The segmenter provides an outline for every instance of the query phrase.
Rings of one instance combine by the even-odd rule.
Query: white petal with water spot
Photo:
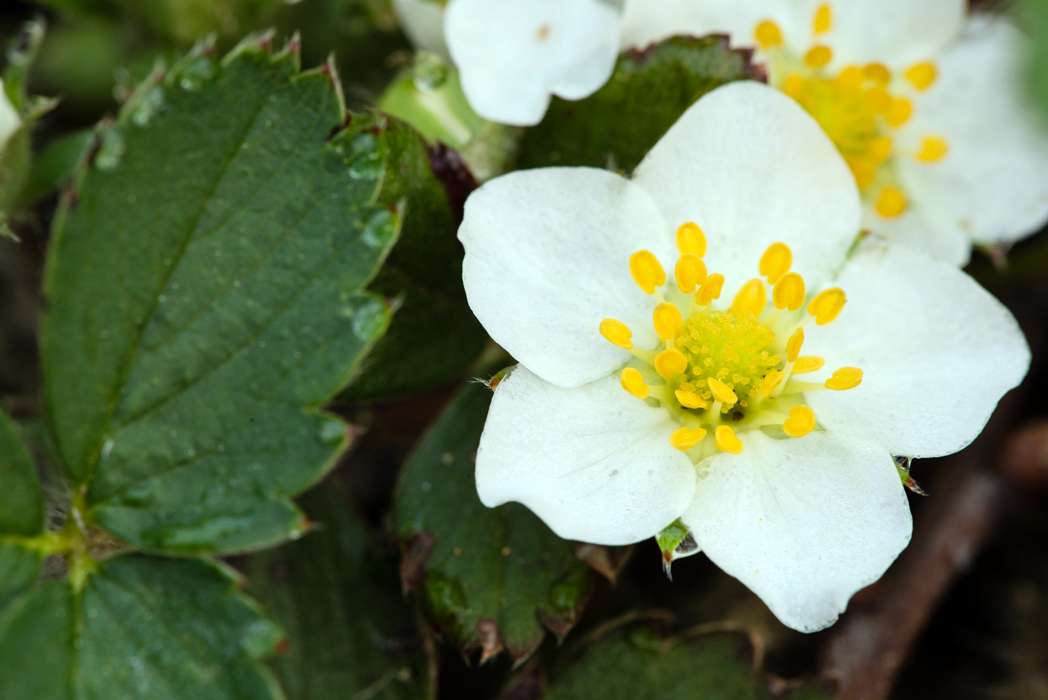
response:
[[[745,449],[740,455],[718,454],[703,463],[707,473],[697,486],[695,499],[682,518],[710,560],[753,590],[785,625],[800,631],[813,632],[833,624],[855,592],[878,579],[909,542],[912,525],[906,497],[891,456],[880,444],[853,437],[818,431],[800,439],[773,440],[757,430],[743,435]]]

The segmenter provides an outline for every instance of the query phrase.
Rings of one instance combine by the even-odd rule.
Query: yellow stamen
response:
[[[769,20],[766,20],[759,23],[755,29],[754,37],[756,41],[761,48],[766,49],[783,44],[783,39],[781,31],[776,23]]]
[[[682,451],[686,451],[691,449],[697,445],[703,440],[707,433],[706,429],[700,428],[690,429],[686,427],[681,427],[673,432],[670,437],[670,442],[671,446]]]
[[[764,398],[770,395],[780,383],[785,375],[785,371],[777,370],[770,373],[763,378],[759,391],[760,398]]]
[[[762,280],[756,278],[751,280],[742,286],[736,295],[731,306],[731,311],[737,314],[742,313],[749,313],[755,316],[759,316],[766,304],[767,300],[767,292],[764,284]]]
[[[704,280],[695,296],[696,303],[700,306],[707,306],[711,301],[719,298],[725,278],[721,273],[715,273],[710,275]]]
[[[660,339],[664,341],[668,339],[674,338],[684,329],[684,322],[680,311],[673,303],[663,302],[656,307],[653,313],[653,321],[656,332]]]
[[[864,76],[869,79],[881,85],[887,85],[891,80],[891,72],[887,67],[880,63],[875,62],[867,65],[863,70]]]
[[[891,137],[878,137],[871,142],[868,157],[874,164],[878,165],[884,162],[891,154],[893,143]]]
[[[622,388],[635,397],[643,400],[649,396],[650,390],[648,386],[644,381],[640,372],[634,368],[626,368],[621,375],[621,384]]]
[[[947,153],[949,149],[947,141],[941,137],[933,136],[926,136],[922,141],[921,149],[916,154],[917,159],[924,162],[934,162],[943,158]]]
[[[716,402],[727,404],[733,404],[737,402],[738,398],[734,391],[721,381],[710,376],[707,380],[707,384]]]
[[[787,76],[783,86],[783,92],[795,100],[799,97],[806,87],[807,83],[800,74],[792,73]]]
[[[804,334],[803,329],[798,328],[791,336],[787,343],[787,362],[796,362],[804,340]]]
[[[774,306],[780,310],[785,308],[791,311],[799,309],[805,301],[806,291],[805,283],[800,274],[791,272],[780,277],[773,287],[772,298]]]
[[[792,252],[789,247],[781,242],[777,242],[770,245],[761,257],[759,264],[759,274],[766,276],[769,284],[775,284],[780,277],[788,272],[792,264]]]
[[[807,51],[804,61],[809,67],[815,68],[819,68],[828,64],[832,58],[832,51],[828,46],[822,45],[816,45]]]
[[[828,389],[839,391],[848,390],[857,387],[861,383],[863,374],[862,370],[854,367],[845,367],[835,371],[830,378],[826,380],[824,386]]]
[[[846,160],[855,178],[857,186],[862,190],[873,182],[875,173],[873,165],[865,161],[850,159]]]
[[[742,453],[743,449],[743,444],[728,425],[719,425],[715,431],[715,441],[716,447],[722,451],[737,455]]]
[[[676,245],[681,255],[692,254],[701,258],[706,253],[706,239],[703,231],[698,225],[692,222],[683,224],[677,229],[676,236]]]
[[[915,65],[908,69],[904,74],[907,80],[918,90],[925,90],[934,82],[937,76],[937,70],[935,65],[930,62],[923,62]]]
[[[817,10],[813,22],[813,32],[816,34],[821,34],[830,30],[832,22],[831,10],[828,4],[821,4]]]
[[[877,85],[865,91],[864,97],[870,108],[876,112],[883,114],[889,111],[893,103],[893,98],[883,86]]]
[[[823,358],[815,356],[803,356],[796,359],[792,372],[794,374],[800,374],[809,373],[820,369],[824,366],[825,362]]]
[[[808,313],[815,317],[816,325],[825,325],[833,321],[839,314],[846,302],[845,293],[839,288],[831,288],[821,292],[812,299],[807,308]]]
[[[675,349],[668,349],[659,353],[654,360],[654,366],[658,374],[664,378],[669,378],[677,374],[683,373],[687,367],[687,360],[681,352]]]
[[[678,388],[674,393],[676,398],[682,407],[692,409],[699,409],[708,407],[708,402],[701,398],[697,393]]]
[[[599,328],[601,334],[606,340],[619,347],[628,350],[633,348],[632,337],[632,331],[623,323],[615,319],[607,318],[601,321]]]
[[[660,287],[665,284],[666,276],[664,269],[654,254],[646,250],[641,250],[631,255],[629,259],[630,274],[638,286],[647,294],[653,294],[656,287]]]
[[[898,98],[892,100],[891,104],[885,112],[885,118],[892,127],[899,127],[906,123],[912,114],[913,108],[912,104],[907,98]]]
[[[707,269],[703,261],[698,255],[691,253],[684,253],[678,260],[675,267],[675,280],[680,290],[684,293],[691,293],[707,278]]]
[[[789,413],[789,417],[782,425],[784,432],[789,436],[795,438],[800,438],[810,433],[814,428],[816,424],[815,414],[809,406],[799,405],[790,409]]]
[[[848,66],[843,70],[834,81],[839,88],[848,92],[854,92],[859,91],[862,87],[864,76],[863,70],[856,66]]]
[[[907,204],[906,196],[898,187],[886,187],[881,191],[876,204],[876,210],[879,215],[886,218],[893,218],[899,216],[905,211]]]

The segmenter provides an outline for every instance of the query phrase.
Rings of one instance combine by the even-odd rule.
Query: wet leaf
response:
[[[587,568],[574,557],[573,544],[556,536],[528,509],[515,503],[488,510],[479,500],[474,485],[474,460],[492,392],[481,384],[471,384],[460,392],[419,445],[402,478],[393,516],[395,530],[406,549],[402,576],[407,587],[420,586],[426,610],[434,624],[454,642],[465,648],[482,647],[482,662],[505,647],[518,661],[528,656],[543,639],[543,625],[562,636],[572,627],[587,598],[591,581]]]
[[[0,610],[4,607],[13,597],[30,586],[36,578],[41,559],[40,553],[19,541],[23,538],[31,538],[42,533],[44,529],[44,504],[35,464],[6,414],[0,409]]]
[[[323,487],[305,496],[300,503],[318,527],[299,541],[254,557],[249,566],[250,589],[283,625],[288,635],[288,649],[271,664],[290,700],[354,700],[365,697],[377,700],[420,700],[429,697],[426,662],[408,600],[399,591],[395,555],[368,542],[366,531],[348,505],[330,490]]]
[[[113,558],[90,575],[83,590],[75,593],[69,581],[52,580],[17,599],[0,616],[0,696],[6,700],[60,700],[78,698],[104,698],[108,700],[277,700],[283,696],[268,672],[257,660],[274,652],[282,636],[278,626],[263,617],[254,603],[239,593],[228,570],[201,560],[173,560],[134,555]]]
[[[582,101],[567,101],[555,97],[541,124],[526,132],[520,146],[518,167],[527,168],[550,166],[589,166],[630,172],[691,104],[716,87],[735,80],[763,79],[759,70],[750,63],[748,51],[729,49],[726,36],[674,37],[641,51],[631,50],[620,56],[613,77],[598,91]]]
[[[405,127],[381,118],[359,118],[343,129],[345,114],[332,66],[300,73],[295,45],[274,55],[266,37],[251,39],[220,61],[205,44],[168,71],[155,73],[124,106],[115,124],[101,135],[93,160],[79,170],[54,224],[45,289],[49,303],[42,334],[45,398],[59,453],[74,483],[87,483],[86,516],[129,543],[151,549],[183,552],[238,551],[264,546],[305,530],[305,519],[289,499],[323,476],[347,444],[345,423],[318,408],[346,383],[388,324],[390,313],[382,297],[364,290],[398,238],[401,208],[410,206],[410,187],[396,167],[406,149],[424,147]]]

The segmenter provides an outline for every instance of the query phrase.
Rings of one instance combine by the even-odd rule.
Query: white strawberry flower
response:
[[[0,80],[0,153],[9,139],[21,126],[22,121],[18,112],[8,97],[4,89],[3,82],[4,81]]]
[[[675,34],[727,32],[735,45],[755,45],[768,68],[770,83],[793,97],[820,122],[847,161],[861,189],[864,203],[864,225],[873,231],[919,247],[941,259],[963,265],[969,258],[971,245],[1006,245],[1040,229],[1048,219],[1048,133],[1024,103],[1017,67],[1030,42],[1006,19],[967,15],[967,0],[854,0],[831,2],[820,0],[638,0],[629,4],[623,23],[623,43],[644,44]]]
[[[568,100],[580,100],[598,90],[611,76],[619,49],[620,8],[614,0],[448,0],[444,8],[439,0],[394,0],[393,5],[406,32],[418,48],[430,50],[452,61],[459,70],[463,92],[476,113],[488,120],[523,127],[540,123],[554,94]]]
[[[783,94],[758,83],[734,83],[709,93],[686,112],[638,166],[632,179],[591,168],[549,168],[515,172],[492,180],[471,195],[459,233],[466,250],[462,274],[470,305],[490,335],[521,363],[497,386],[476,459],[477,492],[488,507],[514,501],[527,505],[561,537],[611,546],[648,539],[681,517],[710,559],[754,590],[786,625],[809,632],[832,624],[855,591],[877,579],[909,541],[912,520],[893,454],[927,458],[960,450],[979,433],[1002,395],[1021,380],[1029,364],[1029,349],[1011,313],[961,271],[905,246],[869,238],[854,246],[861,219],[860,197],[847,166],[815,121]]]

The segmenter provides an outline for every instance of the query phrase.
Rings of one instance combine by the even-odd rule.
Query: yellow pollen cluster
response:
[[[786,437],[801,438],[819,427],[814,412],[801,402],[805,393],[822,389],[845,391],[861,384],[862,371],[851,367],[838,368],[822,385],[793,380],[793,376],[819,371],[826,363],[821,357],[800,355],[804,340],[804,326],[829,324],[839,316],[847,301],[843,289],[829,288],[809,296],[803,276],[791,271],[794,254],[783,242],[770,245],[757,264],[761,276],[742,284],[728,308],[713,308],[725,281],[721,273],[708,273],[704,260],[706,239],[701,227],[689,222],[679,227],[676,238],[679,254],[671,285],[660,261],[650,251],[642,250],[630,256],[628,269],[636,285],[654,298],[652,323],[660,342],[656,348],[635,348],[631,329],[617,319],[603,319],[598,330],[609,342],[630,352],[639,362],[621,370],[621,388],[637,399],[656,402],[668,409],[681,425],[669,438],[671,446],[699,457],[712,449],[739,455],[745,446],[737,433],[778,424]],[[704,438],[713,435],[712,447]]]
[[[814,42],[800,57],[781,57],[786,50],[786,38],[778,24],[767,18],[754,28],[754,39],[762,50],[768,52],[773,64],[781,66],[781,75],[775,78],[779,87],[818,121],[844,157],[864,195],[881,217],[892,218],[902,215],[909,206],[905,192],[900,186],[890,159],[900,154],[894,131],[909,121],[915,109],[910,97],[931,87],[938,76],[935,63],[923,62],[910,66],[897,77],[883,64],[849,65],[837,68],[833,66],[833,50],[824,40],[832,39],[833,15],[829,4],[821,4],[812,18]],[[924,164],[934,164],[949,154],[949,143],[939,135],[926,135],[918,145],[910,144],[905,147],[906,154]]]

